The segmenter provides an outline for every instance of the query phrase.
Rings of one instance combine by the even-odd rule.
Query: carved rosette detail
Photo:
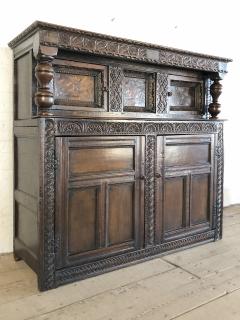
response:
[[[223,183],[224,163],[224,158],[223,137],[223,124],[219,122],[219,126],[218,135],[216,149],[215,153],[217,162],[217,181],[216,202],[215,208],[216,220],[216,229],[215,238],[216,240],[221,239],[222,235],[222,227],[223,207]]]
[[[213,80],[213,82],[210,87],[210,93],[212,97],[212,103],[209,104],[209,108],[208,110],[212,118],[217,118],[219,113],[220,113],[220,109],[221,105],[218,101],[220,94],[221,96],[222,90],[222,85],[219,81],[222,79],[218,76],[216,76]]]
[[[43,278],[42,285],[44,290],[46,290],[54,287],[55,281],[55,247],[54,243],[55,207],[55,131],[54,124],[53,120],[46,120],[45,125],[45,138],[44,161],[44,184],[43,189],[44,209],[42,213],[44,222],[43,224],[44,228],[43,233],[44,242],[43,255],[43,259],[44,263],[43,268]]]
[[[168,88],[168,79],[167,74],[163,73],[157,73],[156,82],[156,110],[158,114],[165,113],[167,112],[167,106]]]
[[[148,135],[146,139],[146,152],[145,157],[146,161],[145,172],[146,179],[145,180],[145,245],[152,246],[154,243],[155,221],[154,216],[154,200],[155,186],[154,182],[155,170],[155,164],[154,160],[155,158],[156,140],[156,136],[152,135]]]
[[[115,112],[120,112],[123,110],[122,91],[123,80],[124,76],[122,68],[117,66],[110,66],[109,71],[109,76],[110,82],[109,80],[110,85],[109,92],[109,105],[110,111]]]
[[[52,61],[55,57],[44,55],[45,54],[41,54],[38,58],[38,62],[35,68],[35,75],[37,79],[38,84],[37,91],[35,94],[35,101],[36,105],[40,108],[46,108],[51,107],[54,103],[54,98],[51,83],[53,79],[54,74],[54,70],[52,65]]]
[[[78,280],[86,278],[88,276],[92,276],[108,271],[114,270],[117,266],[121,266],[126,265],[134,261],[139,260],[155,255],[163,253],[169,250],[173,250],[181,247],[190,245],[197,242],[206,240],[214,238],[214,231],[209,231],[204,233],[198,234],[192,236],[186,237],[183,239],[176,240],[166,243],[140,250],[109,258],[92,263],[84,265],[57,271],[56,274],[56,284],[58,285],[70,282],[74,280]]]

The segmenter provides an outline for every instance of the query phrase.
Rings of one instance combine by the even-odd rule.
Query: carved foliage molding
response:
[[[145,157],[146,161],[145,172],[146,179],[145,180],[145,243],[148,247],[148,245],[153,245],[154,243],[155,220],[154,217],[154,198],[155,186],[154,182],[155,176],[154,177],[155,171],[155,160],[156,140],[156,136],[152,135],[148,135],[146,139],[146,150]]]
[[[217,181],[216,202],[215,212],[216,216],[216,228],[215,239],[217,240],[221,238],[222,236],[222,225],[223,205],[223,177],[224,159],[223,138],[223,124],[219,123],[218,135],[215,154],[216,158],[217,166]]]
[[[44,175],[43,198],[44,203],[43,205],[44,209],[41,213],[43,221],[41,225],[43,226],[43,236],[44,240],[43,257],[43,278],[41,284],[40,284],[43,289],[46,290],[54,287],[55,279],[55,254],[54,237],[55,223],[54,219],[55,205],[55,138],[54,121],[50,120],[46,120],[45,127],[45,135],[44,164]]]
[[[139,61],[152,62],[163,65],[182,67],[186,68],[216,72],[226,72],[226,63],[217,58],[200,55],[188,52],[183,52],[179,50],[145,44],[127,40],[120,39],[113,37],[101,37],[98,35],[93,33],[89,35],[83,32],[75,33],[60,31],[51,31],[43,30],[41,33],[40,41],[42,45],[54,45],[63,48],[79,51],[103,55],[113,57],[120,57]]]
[[[190,245],[199,241],[203,241],[205,240],[212,239],[214,235],[214,231],[209,231],[209,232],[198,234],[184,238],[184,239],[175,240],[170,242],[140,250],[125,254],[114,257],[109,258],[96,262],[77,267],[69,268],[64,270],[60,270],[56,272],[56,284],[58,285],[66,283],[74,280],[86,278],[86,277],[96,275],[104,272],[113,270],[117,267],[119,268],[120,266],[125,265],[133,261],[143,259],[155,255],[162,253],[168,250],[173,250],[185,246]]]
[[[110,111],[115,112],[121,112],[123,108],[122,93],[123,78],[124,76],[122,68],[117,66],[110,66],[109,69],[109,81],[110,85],[109,92],[109,105]]]
[[[170,122],[166,121],[152,122],[139,122],[106,121],[98,121],[84,120],[80,121],[76,120],[57,120],[57,130],[58,134],[65,135],[93,134],[103,134],[101,135],[110,134],[159,134],[202,133],[213,133],[218,131],[218,122],[201,122],[195,121],[190,123],[188,122]]]
[[[163,73],[157,73],[156,80],[156,112],[159,114],[163,113],[167,113],[167,106],[168,88],[168,79],[167,74]]]

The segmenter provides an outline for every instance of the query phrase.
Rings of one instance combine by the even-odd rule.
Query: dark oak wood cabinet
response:
[[[14,52],[15,94],[14,104],[15,186],[15,212],[14,251],[15,259],[24,259],[38,274],[39,290],[46,290],[66,283],[102,273],[175,249],[221,238],[222,232],[223,146],[223,121],[217,118],[220,111],[219,97],[222,87],[220,81],[225,73],[229,59],[205,55],[97,34],[36,21],[9,44]]]

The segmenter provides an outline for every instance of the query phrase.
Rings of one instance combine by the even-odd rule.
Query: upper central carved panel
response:
[[[150,74],[142,72],[124,71],[123,86],[123,111],[148,112],[154,112],[155,104],[155,79],[154,74]]]

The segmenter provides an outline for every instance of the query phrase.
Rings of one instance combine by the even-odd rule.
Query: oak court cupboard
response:
[[[218,99],[222,89],[221,81],[225,73],[229,59],[184,51],[60,26],[37,21],[8,44],[14,51],[14,120],[15,185],[14,254],[16,259],[24,259],[37,274],[40,290],[46,290],[70,282],[116,269],[135,262],[144,260],[171,250],[221,238],[222,232],[223,156],[223,121],[219,120],[220,106]]]

